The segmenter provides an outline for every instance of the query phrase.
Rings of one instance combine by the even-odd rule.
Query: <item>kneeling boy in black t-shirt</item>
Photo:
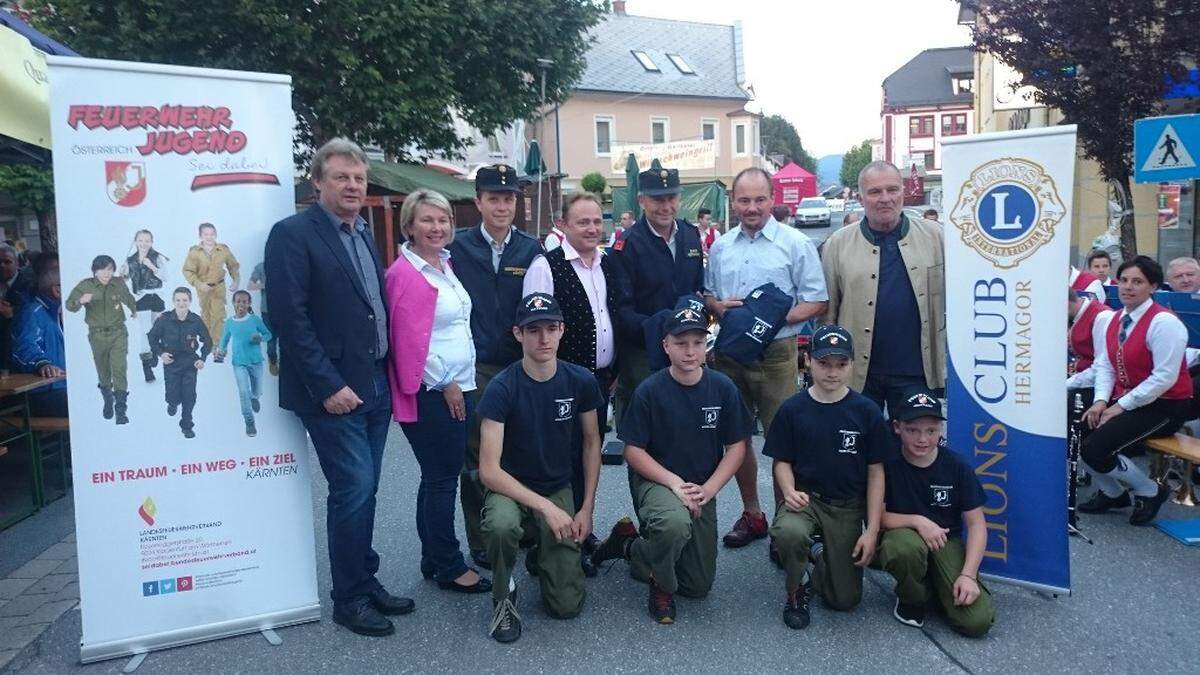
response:
[[[511,574],[520,541],[527,530],[534,534],[537,563],[542,598],[548,613],[558,618],[573,618],[582,610],[585,594],[579,543],[592,532],[592,516],[600,463],[600,440],[596,418],[602,399],[596,380],[587,369],[556,359],[557,349],[564,330],[563,317],[553,296],[536,292],[521,300],[513,333],[522,346],[523,359],[502,370],[487,387],[476,410],[481,419],[480,478],[486,490],[480,530],[493,571],[494,616],[489,632],[498,642],[512,642],[520,637],[521,627]],[[582,508],[576,513],[571,485],[573,466],[572,449],[581,446],[584,481]]]
[[[649,581],[649,612],[658,623],[669,624],[675,620],[674,593],[690,597],[704,597],[711,588],[715,575],[717,547],[716,496],[741,464],[752,429],[750,415],[734,383],[724,374],[705,368],[708,317],[705,312],[686,307],[677,311],[666,323],[663,345],[672,365],[647,377],[636,389],[620,423],[619,437],[625,444],[624,455],[630,466],[631,493],[643,528],[641,536],[629,518],[622,518],[592,556],[596,564],[619,557],[630,561],[634,577]]]
[[[922,627],[928,596],[933,593],[953,628],[966,636],[979,637],[987,633],[995,618],[990,594],[978,580],[978,570],[986,545],[986,525],[982,510],[985,494],[972,468],[954,452],[939,447],[944,418],[939,400],[928,390],[914,390],[901,401],[892,418],[901,442],[901,455],[885,463],[886,486],[883,522],[884,533],[878,549],[879,565],[896,579],[895,618],[906,625]],[[961,536],[964,519],[968,528],[965,546]]]
[[[809,602],[815,587],[830,608],[845,611],[858,606],[862,596],[863,570],[874,556],[883,506],[884,486],[883,462],[892,446],[881,412],[874,402],[848,387],[854,353],[850,333],[838,326],[823,326],[814,333],[808,364],[814,384],[783,402],[767,434],[763,452],[774,459],[773,473],[783,499],[770,529],[787,574],[783,622],[792,629],[804,629],[810,622]],[[814,534],[823,536],[823,545],[814,546]],[[811,578],[808,567],[811,554],[814,563]]]

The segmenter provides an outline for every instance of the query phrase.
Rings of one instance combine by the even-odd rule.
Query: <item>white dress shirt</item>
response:
[[[438,270],[414,253],[407,242],[400,248],[406,258],[437,291],[437,297],[428,353],[421,382],[430,390],[441,390],[452,383],[457,383],[464,392],[472,391],[476,388],[475,377],[475,349],[470,328],[471,301],[467,292],[455,275],[449,264],[450,253],[443,249],[440,254],[443,270]]]
[[[1160,312],[1153,317],[1147,331],[1146,342],[1151,351],[1153,367],[1150,376],[1115,401],[1127,411],[1153,403],[1176,382],[1185,353],[1188,337],[1187,329],[1175,315],[1169,312]],[[1121,321],[1126,314],[1133,319],[1127,331],[1131,334],[1148,310],[1153,300],[1148,299],[1132,311],[1111,312],[1098,317],[1093,331],[1093,339],[1096,357],[1092,368],[1095,372],[1095,400],[1110,401],[1116,379],[1115,369],[1107,352],[1107,329],[1112,321]]]
[[[512,236],[512,232],[514,228],[510,226],[503,241],[497,242],[490,234],[486,226],[481,223],[480,230],[483,237],[489,246],[491,252],[491,256],[494,272],[498,272],[502,255],[506,247],[511,240]]]
[[[815,246],[806,235],[790,227],[785,227],[771,217],[758,234],[752,237],[744,233],[740,225],[720,236],[710,249],[706,274],[706,292],[721,300],[746,298],[755,288],[770,282],[797,302],[826,302],[828,298],[823,268]],[[792,337],[800,332],[802,324],[788,324],[777,333],[776,339]]]
[[[552,228],[551,232],[544,238],[543,246],[545,251],[549,252],[559,247],[565,240],[563,234],[556,228]]]
[[[1112,310],[1104,309],[1097,315],[1092,327],[1091,335],[1094,356],[1093,363],[1088,369],[1077,372],[1067,379],[1067,389],[1086,388],[1094,387],[1095,377],[1094,362],[1101,352],[1104,339],[1104,329],[1107,325],[1107,317],[1112,314]],[[1090,303],[1099,301],[1085,299],[1080,305],[1073,319],[1073,324],[1079,320],[1082,315],[1089,307]]]
[[[615,351],[612,321],[607,305],[607,285],[601,265],[602,251],[597,249],[590,265],[586,264],[568,240],[564,239],[561,243],[565,256],[585,290],[595,322],[596,336],[596,368],[601,369],[612,365]],[[540,255],[533,260],[524,277],[522,295],[527,296],[532,293],[539,292],[554,295],[554,282],[549,264],[544,255]]]

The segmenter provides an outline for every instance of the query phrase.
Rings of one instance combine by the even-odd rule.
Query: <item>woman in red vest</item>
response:
[[[1081,454],[1099,489],[1092,498],[1077,507],[1080,512],[1095,513],[1134,505],[1130,524],[1145,525],[1153,521],[1169,493],[1166,487],[1158,484],[1120,452],[1150,437],[1170,435],[1190,416],[1192,388],[1184,357],[1187,341],[1187,329],[1173,313],[1153,301],[1152,296],[1164,280],[1161,266],[1151,258],[1139,256],[1122,264],[1118,270],[1119,297],[1124,309],[1108,316],[1102,335],[1097,325],[1095,351],[1095,401],[1085,414],[1087,425],[1093,429],[1084,439]]]
[[[1082,393],[1089,406],[1092,402],[1095,372],[1092,367],[1095,357],[1095,342],[1103,342],[1102,327],[1098,333],[1096,327],[1106,325],[1108,315],[1112,311],[1101,301],[1093,299],[1089,293],[1083,293],[1073,288],[1068,288],[1069,352],[1073,360],[1072,374],[1068,377],[1067,386],[1069,396],[1076,392]]]

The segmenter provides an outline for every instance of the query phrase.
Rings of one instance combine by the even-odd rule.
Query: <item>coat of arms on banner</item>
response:
[[[145,164],[140,162],[105,161],[106,192],[113,203],[125,207],[133,207],[143,202],[146,196],[146,175]]]
[[[1003,158],[988,162],[974,169],[961,187],[957,203],[950,213],[949,220],[960,230],[963,242],[999,268],[1013,268],[1053,238],[1054,229],[1064,218],[1066,210],[1053,180],[1041,165],[1025,159]]]

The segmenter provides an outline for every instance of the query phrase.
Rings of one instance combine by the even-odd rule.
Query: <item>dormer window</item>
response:
[[[694,70],[680,54],[668,53],[667,56],[680,72],[685,75],[694,75],[696,74]]]
[[[660,68],[655,63],[645,51],[632,50],[632,53],[646,71],[651,72],[661,72]]]

